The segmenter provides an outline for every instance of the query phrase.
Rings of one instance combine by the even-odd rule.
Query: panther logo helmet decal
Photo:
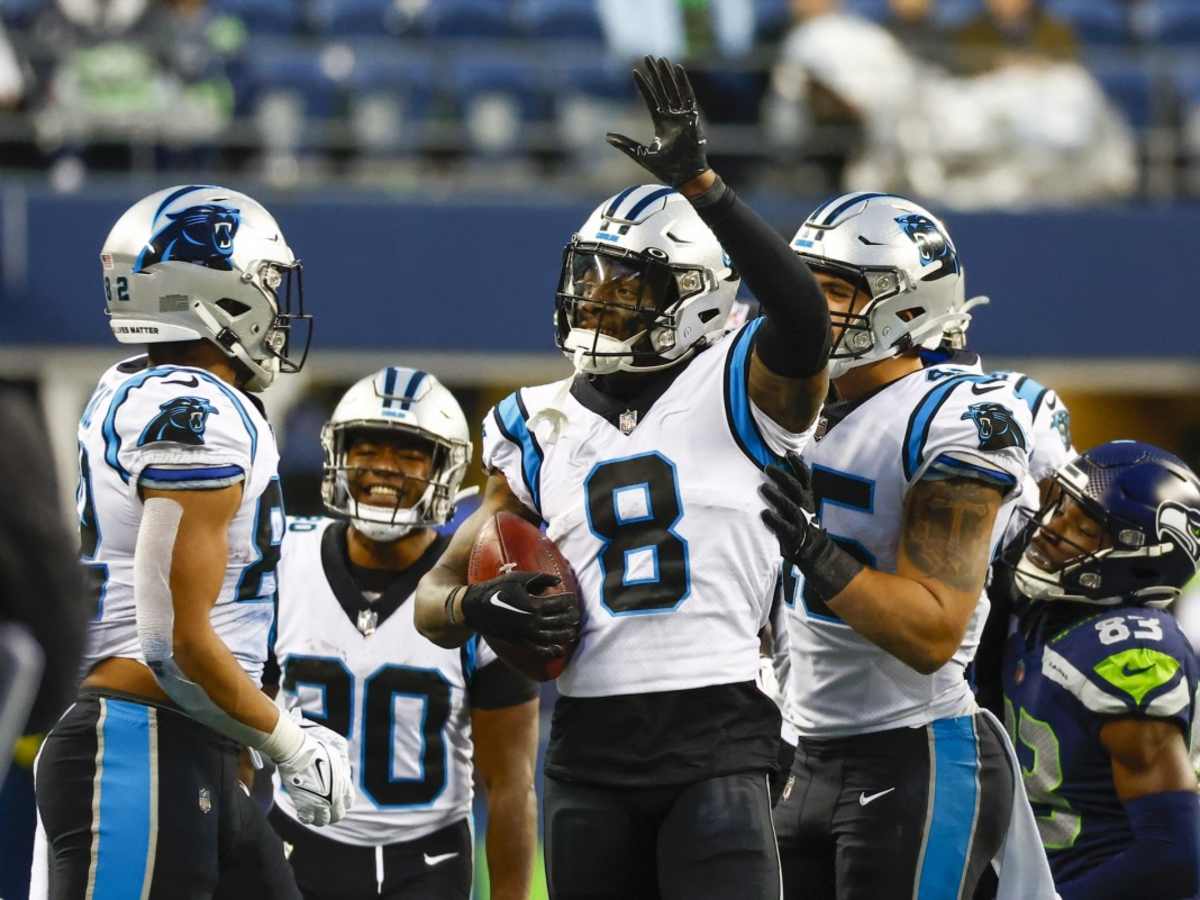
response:
[[[220,413],[209,401],[202,397],[179,396],[160,405],[160,412],[147,424],[138,441],[138,446],[159,442],[169,442],[193,445],[203,445],[208,416]]]
[[[235,238],[240,224],[240,209],[211,203],[192,206],[176,213],[166,213],[168,223],[156,233],[142,250],[133,268],[133,272],[140,272],[150,265],[168,261],[183,261],[229,272],[233,268],[230,258],[233,254]]]

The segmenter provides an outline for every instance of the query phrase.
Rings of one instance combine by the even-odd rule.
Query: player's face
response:
[[[827,272],[816,271],[812,272],[824,294],[831,313],[852,314],[859,313],[866,305],[868,298],[865,292],[849,280]],[[833,346],[837,347],[845,327],[837,322],[839,317],[834,319],[831,330]]]
[[[350,492],[358,503],[391,509],[412,507],[420,499],[426,488],[433,467],[432,448],[429,442],[410,435],[363,431],[352,435],[346,457]]]
[[[1037,529],[1026,551],[1026,557],[1045,572],[1057,572],[1073,560],[1111,546],[1112,542],[1103,526],[1079,503],[1071,495],[1063,494],[1057,509],[1048,523]]]
[[[572,294],[578,298],[573,304],[571,325],[575,328],[598,331],[617,340],[625,341],[646,330],[650,317],[665,306],[663,292],[645,276],[642,266],[600,254],[576,254],[572,261]]]

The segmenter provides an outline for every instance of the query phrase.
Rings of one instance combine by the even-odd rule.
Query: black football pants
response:
[[[49,733],[37,761],[35,781],[39,817],[46,836],[48,857],[33,864],[48,867],[48,900],[168,900],[210,900],[224,872],[240,862],[247,853],[255,852],[253,896],[258,900],[299,900],[300,895],[278,840],[261,811],[238,782],[238,747],[176,710],[113,692],[85,690]]]
[[[929,725],[826,740],[800,739],[790,779],[775,813],[786,899],[797,900],[969,900],[987,865],[1003,843],[1011,813],[1013,780],[1002,738],[991,719],[978,714],[935,721]]]
[[[772,821],[766,772],[725,775],[687,785],[656,788],[618,788],[589,785],[545,778],[544,801],[545,852],[548,884],[551,900],[779,900],[781,893],[779,862]]]

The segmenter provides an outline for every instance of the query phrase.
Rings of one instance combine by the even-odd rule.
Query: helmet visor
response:
[[[673,272],[667,265],[637,255],[612,253],[602,249],[591,250],[570,248],[567,252],[558,293],[561,310],[566,328],[593,331],[620,341],[627,341],[662,323],[659,318],[679,300],[679,292]]]

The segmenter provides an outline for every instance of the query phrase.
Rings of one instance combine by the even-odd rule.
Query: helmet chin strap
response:
[[[1044,571],[1030,560],[1027,555],[1022,555],[1014,572],[1014,579],[1017,587],[1023,596],[1035,601],[1084,603],[1096,606],[1112,606],[1121,604],[1125,600],[1120,596],[1097,598],[1076,594],[1070,594],[1062,587],[1062,571],[1052,573]]]
[[[245,385],[246,390],[257,392],[264,390],[271,385],[278,373],[278,360],[273,358],[263,362],[252,359],[240,340],[235,340],[228,345],[217,342],[221,349],[241,362],[252,375]],[[192,304],[192,310],[210,331],[213,341],[225,329],[205,307],[198,302]]]
[[[383,523],[352,516],[351,521],[355,529],[370,540],[381,543],[389,543],[401,539],[415,530],[418,526],[406,523]]]

